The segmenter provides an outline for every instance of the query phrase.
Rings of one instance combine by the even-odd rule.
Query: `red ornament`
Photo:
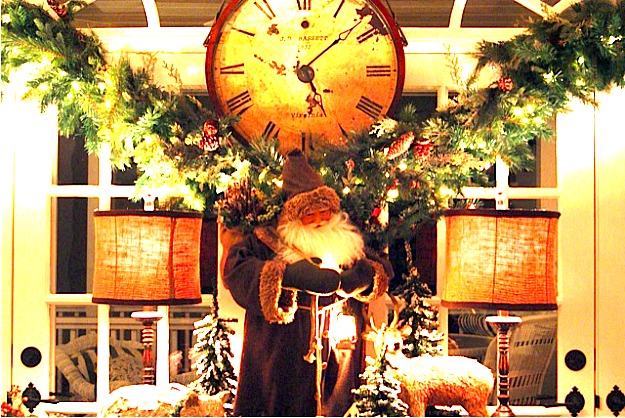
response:
[[[372,210],[371,217],[372,218],[378,218],[380,216],[381,212],[381,208],[380,207],[376,207]]]
[[[514,86],[514,84],[511,78],[507,77],[502,77],[498,80],[497,85],[499,89],[499,90],[503,91],[508,92],[512,90]]]
[[[199,142],[199,147],[206,151],[212,152],[217,150],[219,147],[219,139],[217,136],[218,130],[216,126],[214,121],[205,121],[203,128],[202,136]]]
[[[59,4],[57,0],[47,0],[47,3],[50,8],[61,18],[63,18],[67,17],[68,13],[67,8],[65,4]]]
[[[409,132],[402,135],[395,141],[391,144],[386,154],[386,158],[389,160],[393,160],[403,154],[409,149],[413,142],[415,138],[414,132]]]
[[[417,143],[414,148],[414,152],[417,157],[423,160],[429,158],[431,154],[433,149],[433,145],[431,141],[429,140],[422,140],[418,142]]]
[[[348,159],[345,163],[348,170],[348,172],[350,172],[355,168],[355,164],[353,160],[351,158],[349,161]]]

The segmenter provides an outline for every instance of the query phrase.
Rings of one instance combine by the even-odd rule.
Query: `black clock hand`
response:
[[[358,21],[355,25],[348,29],[340,33],[337,39],[336,39],[328,46],[310,61],[306,66],[311,66],[315,61],[329,50],[340,42],[346,40],[351,33],[361,22],[362,21]]]
[[[309,83],[311,87],[313,94],[313,100],[320,108],[321,109],[324,116],[327,116],[325,110],[323,106],[322,99],[321,95],[318,92],[311,79]]]
[[[298,78],[301,82],[309,84],[312,90],[312,94],[307,96],[306,100],[311,106],[318,105],[321,109],[324,115],[327,116],[324,108],[322,102],[322,97],[318,92],[313,82],[315,75],[314,69],[307,65],[300,67],[298,61],[296,72]]]

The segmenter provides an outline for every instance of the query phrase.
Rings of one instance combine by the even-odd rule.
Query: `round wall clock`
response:
[[[378,0],[231,0],[220,13],[207,38],[206,73],[207,89],[218,113],[240,115],[240,121],[234,125],[235,133],[243,142],[251,142],[262,137],[277,137],[282,152],[313,147],[315,141],[338,143],[351,131],[364,128],[393,111],[403,88],[405,65],[402,38],[390,14]]]

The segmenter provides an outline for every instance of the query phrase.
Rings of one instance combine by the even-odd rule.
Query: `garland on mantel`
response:
[[[570,21],[555,15],[529,24],[527,32],[504,42],[483,42],[478,45],[478,66],[469,81],[457,79],[459,94],[446,109],[440,109],[423,123],[417,123],[415,107],[409,106],[361,131],[350,134],[343,144],[318,148],[309,156],[343,199],[343,205],[374,246],[382,247],[392,238],[409,237],[416,222],[435,219],[443,210],[456,202],[462,187],[485,184],[485,171],[499,157],[514,170],[524,169],[531,159],[530,142],[552,137],[550,123],[556,112],[566,111],[571,96],[593,104],[593,92],[625,84],[625,3],[613,4],[590,0],[574,5]],[[92,32],[72,27],[73,14],[85,3],[73,0],[63,4],[48,0],[49,9],[18,1],[2,2],[2,81],[8,82],[12,71],[22,68],[29,71],[26,97],[38,101],[42,109],[55,104],[59,113],[59,132],[65,136],[84,136],[87,150],[96,153],[105,145],[110,147],[113,165],[118,168],[138,167],[137,198],[151,192],[172,206],[206,211],[207,216],[219,214],[227,225],[247,229],[275,218],[282,203],[280,177],[282,159],[273,140],[258,139],[253,147],[244,147],[232,138],[230,129],[237,117],[218,117],[195,97],[183,94],[181,81],[176,69],[166,65],[172,83],[158,86],[153,77],[157,57],[147,56],[143,68],[132,67],[127,58],[107,62],[101,42]],[[479,87],[475,81],[484,67],[494,67],[497,75],[487,87]],[[392,216],[388,224],[379,216],[387,206]],[[452,76],[457,74],[454,56],[450,56]]]

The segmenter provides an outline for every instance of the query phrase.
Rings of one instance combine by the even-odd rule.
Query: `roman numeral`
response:
[[[339,124],[339,128],[341,131],[342,135],[346,138],[348,137],[348,133],[346,129],[344,128],[343,127],[343,126]]]
[[[366,68],[366,76],[369,77],[390,77],[391,75],[391,66],[389,65],[367,65]]]
[[[234,65],[221,67],[220,70],[221,75],[237,75],[235,74],[241,75],[245,73],[244,70],[244,64],[242,63],[240,64],[236,64]]]
[[[382,109],[382,105],[376,103],[370,99],[363,96],[362,95],[360,100],[356,107],[356,108],[369,116],[375,120],[380,116]]]
[[[266,0],[262,0],[262,3],[264,3],[264,5],[260,4],[258,1],[254,2],[254,3],[258,9],[270,19],[270,20],[276,17],[275,13],[274,13],[269,4]]]
[[[234,27],[232,29],[248,36],[253,37],[255,36],[255,33],[250,32],[245,30]]]
[[[264,130],[263,129],[262,137],[266,138],[267,139],[272,138],[276,138],[278,135],[280,130],[274,122],[270,121],[271,122],[268,122]]]
[[[234,113],[238,115],[242,114],[252,106],[245,106],[251,103],[251,97],[248,91],[242,93],[229,99],[226,103],[231,113]]]
[[[298,8],[300,10],[311,10],[311,0],[297,0]]]
[[[377,33],[377,29],[376,29],[372,27],[368,30],[357,37],[357,41],[360,43],[362,43],[369,39],[375,34]]]
[[[341,1],[336,11],[333,16],[335,19],[339,13],[345,2],[345,0],[341,0]]]

